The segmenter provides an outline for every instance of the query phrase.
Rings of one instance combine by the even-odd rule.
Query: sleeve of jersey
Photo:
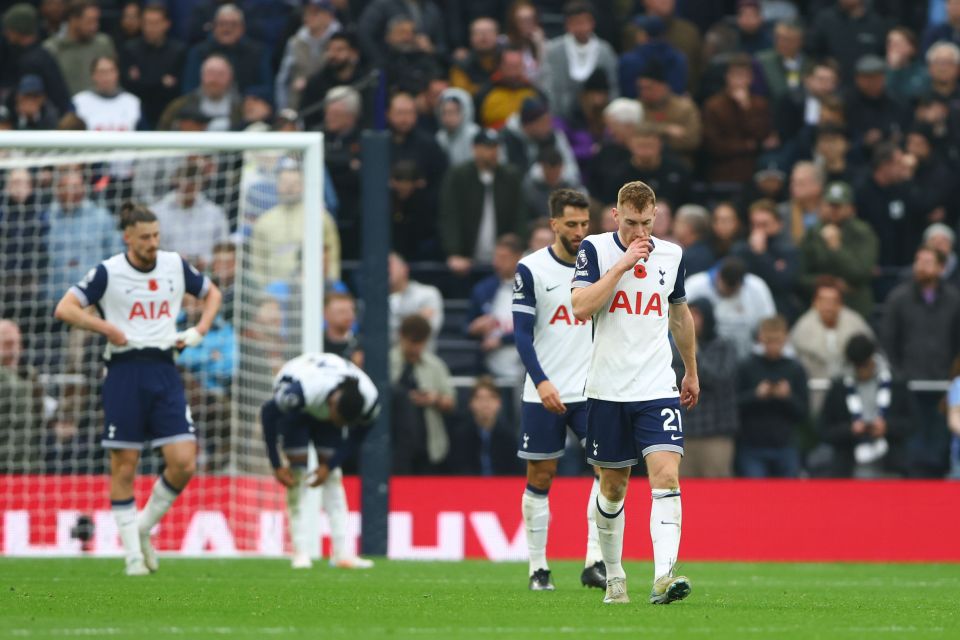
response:
[[[512,309],[515,318],[517,313],[535,315],[536,309],[536,302],[533,275],[529,268],[525,265],[521,263],[517,267],[515,278],[512,302]]]
[[[669,304],[681,304],[686,302],[685,281],[685,265],[682,256],[678,265],[676,278],[673,291],[668,297]]]
[[[184,274],[185,291],[194,296],[201,299],[205,298],[209,290],[211,282],[209,278],[199,273],[199,271],[185,260],[182,259]]]
[[[275,400],[272,399],[263,405],[261,412],[261,422],[263,435],[268,457],[273,468],[276,469],[282,465],[280,458],[278,446],[278,425],[282,412]]]
[[[570,288],[579,288],[586,287],[596,282],[600,279],[599,261],[598,260],[596,249],[591,242],[584,240],[581,245],[576,259],[574,277]]]
[[[356,426],[348,428],[348,435],[344,442],[335,452],[327,462],[328,467],[331,471],[337,468],[347,459],[356,452],[371,428],[368,424],[361,426]]]
[[[80,302],[83,307],[95,304],[102,298],[106,290],[108,279],[108,275],[105,267],[102,263],[89,271],[84,278],[70,289]]]

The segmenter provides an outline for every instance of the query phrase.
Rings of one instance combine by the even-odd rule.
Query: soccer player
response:
[[[657,206],[653,190],[641,181],[624,184],[612,213],[619,227],[616,231],[584,238],[577,256],[572,295],[574,315],[579,320],[593,319],[594,345],[585,388],[587,399],[587,460],[600,468],[600,494],[597,498],[596,520],[607,579],[605,603],[629,603],[624,572],[621,562],[624,531],[624,501],[631,467],[644,458],[652,491],[650,526],[654,555],[654,581],[649,602],[665,604],[687,597],[691,588],[687,577],[673,575],[679,548],[681,525],[679,465],[684,450],[680,406],[692,409],[698,401],[699,391],[693,322],[685,301],[682,249],[677,245],[651,236]],[[672,357],[668,329],[687,369],[679,390],[671,365]]]
[[[364,569],[374,566],[372,561],[354,556],[348,547],[347,526],[348,512],[340,465],[359,445],[380,409],[378,391],[370,378],[354,364],[334,354],[306,353],[285,363],[274,381],[273,396],[261,408],[261,420],[267,451],[276,479],[287,488],[287,511],[293,549],[292,568],[308,569],[313,565],[308,552],[302,507],[306,486],[322,487],[322,505],[330,523],[332,549],[330,565],[343,568]],[[320,463],[311,477],[306,475],[307,454],[310,440],[314,444]],[[282,439],[283,448],[288,464],[284,465],[280,457],[278,439]]]
[[[110,452],[110,500],[125,554],[127,576],[140,576],[158,570],[158,558],[149,538],[152,530],[185,487],[195,472],[197,451],[195,429],[186,400],[183,385],[174,363],[174,350],[199,345],[218,312],[222,296],[215,285],[175,253],[159,250],[160,231],[156,216],[146,208],[126,202],[120,211],[120,225],[127,250],[96,265],[83,280],[68,290],[55,308],[55,316],[70,325],[102,334],[109,340],[104,355],[107,371],[101,392],[106,426],[101,444]],[[134,495],[134,481],[141,450],[145,443],[161,449],[165,464],[138,519]],[[185,293],[203,300],[203,312],[196,326],[177,333],[176,322]],[[95,304],[101,316],[87,313],[84,308]]]
[[[589,226],[589,203],[585,196],[573,189],[559,189],[550,194],[551,227],[555,235],[553,244],[524,257],[518,265],[514,283],[513,308],[515,342],[527,372],[521,412],[522,433],[517,456],[527,461],[527,484],[522,499],[522,512],[526,530],[529,559],[529,589],[534,590],[554,590],[545,552],[550,515],[548,493],[557,470],[557,460],[563,455],[568,426],[583,445],[586,437],[586,399],[583,394],[585,378],[590,359],[592,336],[590,322],[576,320],[573,315],[568,284],[573,278],[575,257]],[[598,543],[594,512],[599,483],[594,480],[587,505],[588,539],[585,567],[581,575],[582,585],[603,588],[607,585]]]

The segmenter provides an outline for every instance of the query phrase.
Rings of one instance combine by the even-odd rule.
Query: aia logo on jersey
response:
[[[586,321],[577,320],[565,305],[560,305],[556,310],[549,322],[549,325],[562,324],[566,324],[567,326],[576,325],[587,325]]]
[[[663,316],[662,305],[662,301],[659,293],[655,292],[647,299],[645,305],[643,291],[637,291],[635,295],[635,299],[632,305],[627,293],[621,290],[616,292],[613,300],[608,312],[613,313],[619,310],[624,310],[627,314],[644,316],[651,315]]]
[[[138,318],[146,320],[155,320],[172,317],[168,301],[161,301],[159,304],[154,301],[145,302],[136,301],[131,308],[128,318],[129,321]]]
[[[645,266],[643,263],[637,263],[634,268],[634,274],[636,278],[641,279],[646,278],[647,274]]]
[[[148,289],[151,291],[156,291],[159,289],[159,285],[156,279],[150,279],[148,283]]]

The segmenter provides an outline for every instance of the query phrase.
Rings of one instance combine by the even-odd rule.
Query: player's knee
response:
[[[619,501],[625,498],[627,486],[627,477],[618,475],[605,474],[601,479],[601,484],[600,489],[602,494],[609,500]]]
[[[527,479],[528,483],[538,489],[543,490],[549,489],[556,474],[556,460],[545,460],[543,461],[529,461],[527,468]]]

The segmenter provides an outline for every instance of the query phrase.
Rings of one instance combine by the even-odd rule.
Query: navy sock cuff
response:
[[[182,492],[182,488],[178,488],[173,486],[165,477],[162,473],[159,477],[159,481],[162,482],[163,486],[171,492],[178,495]]]
[[[550,489],[540,489],[534,486],[529,483],[527,483],[525,491],[533,495],[544,497],[548,495]]]
[[[605,512],[600,506],[598,499],[596,502],[596,507],[599,514],[606,518],[611,519],[615,518],[620,515],[623,511],[625,506],[625,501],[621,506],[621,507],[616,513],[612,514]]]
[[[111,500],[111,507],[121,509],[135,506],[135,498],[131,497],[132,498],[121,500]]]

